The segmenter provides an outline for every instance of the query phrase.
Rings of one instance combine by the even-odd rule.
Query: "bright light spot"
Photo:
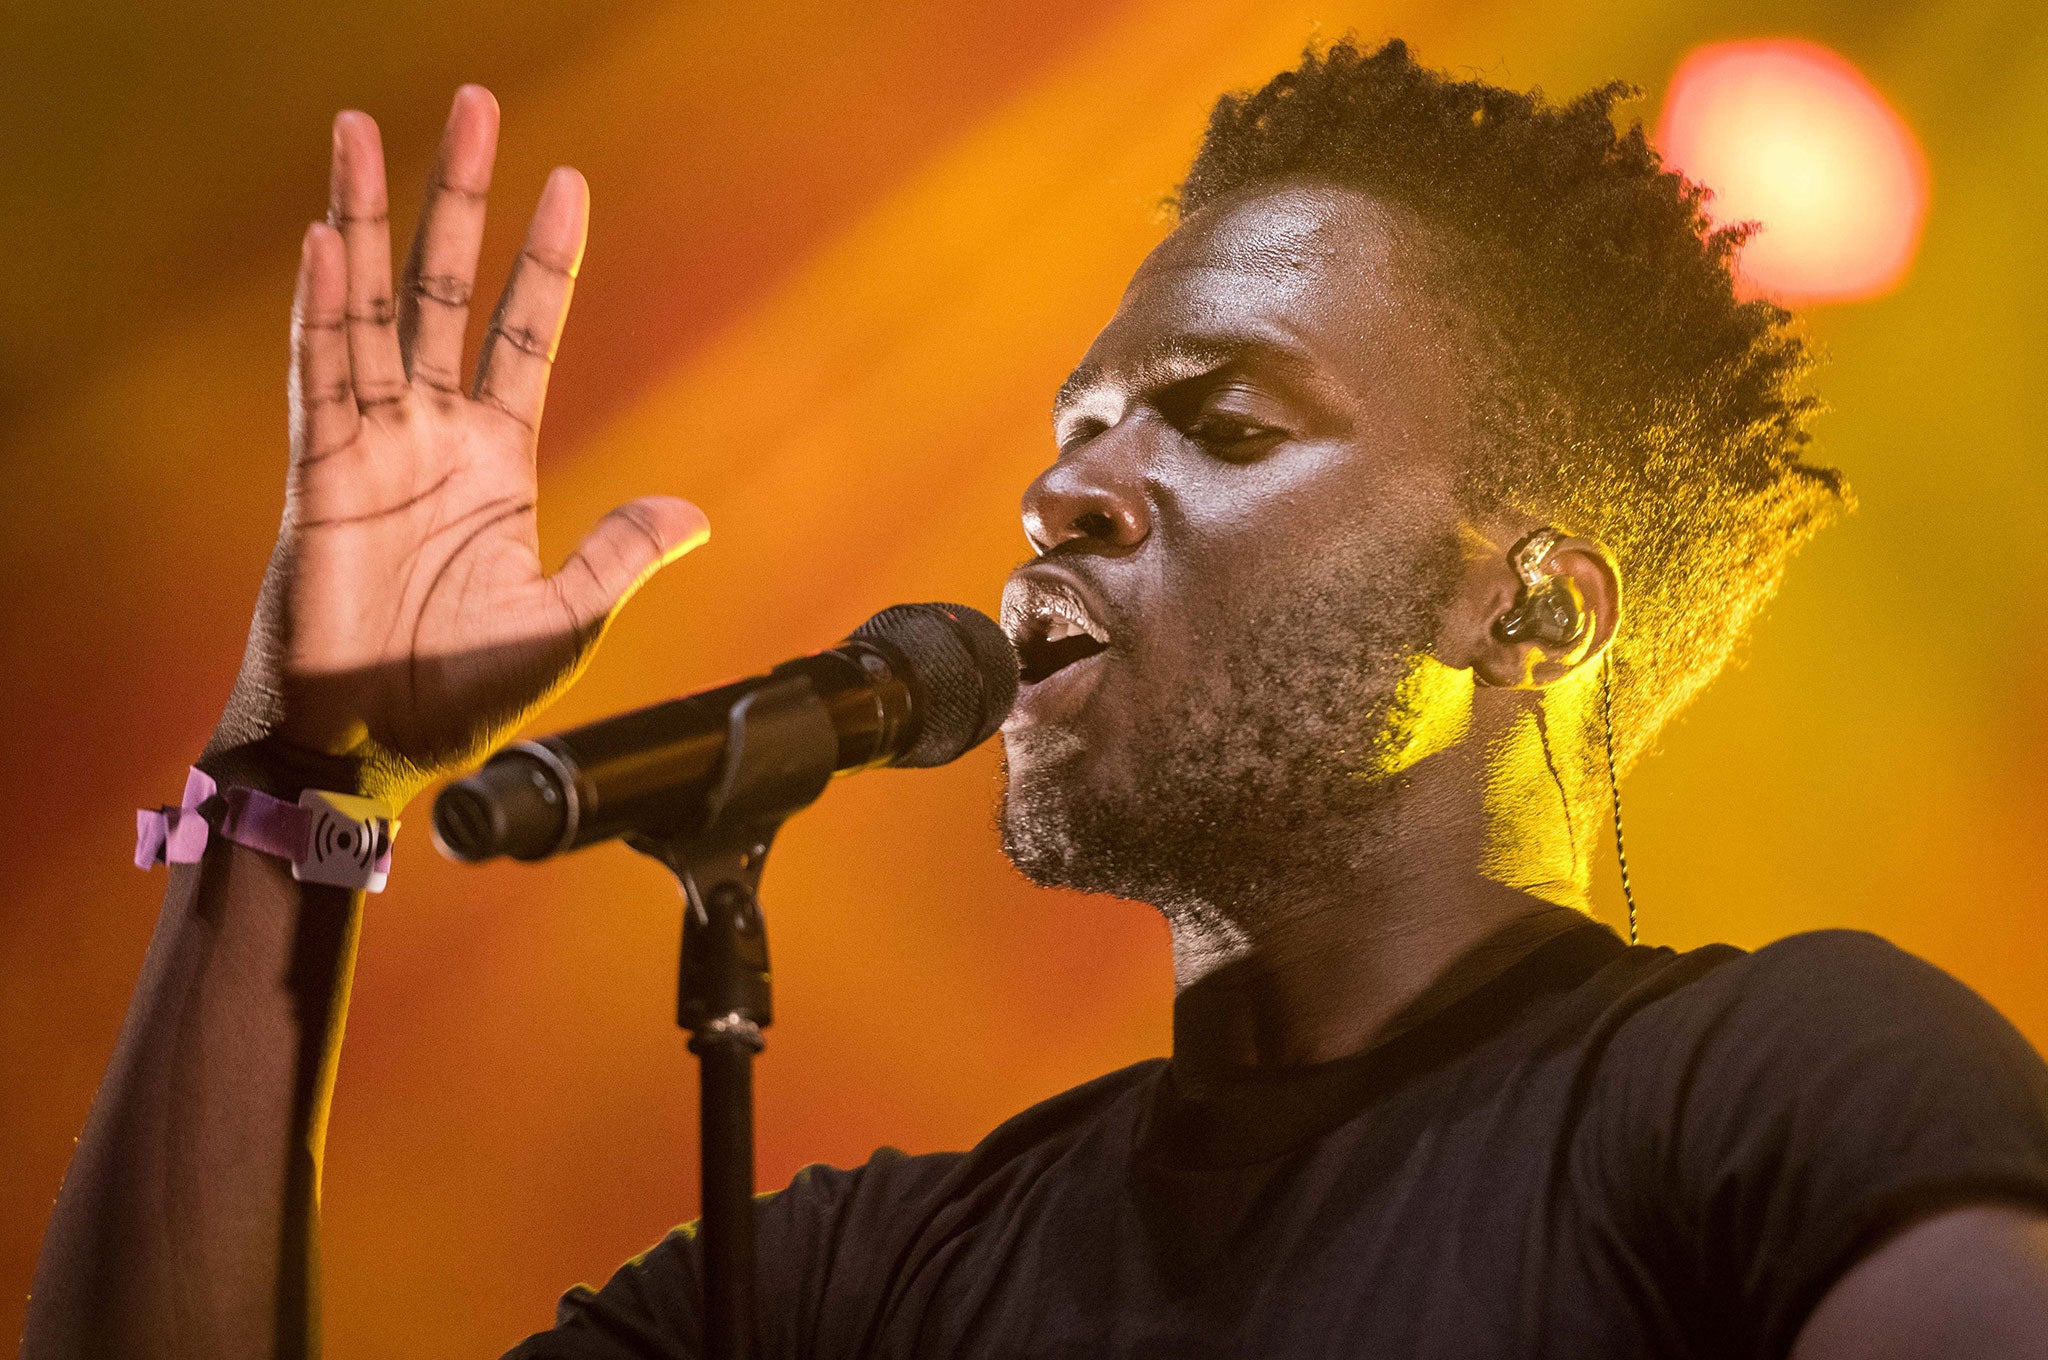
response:
[[[1656,141],[1667,163],[1714,191],[1707,208],[1716,224],[1756,220],[1763,227],[1742,250],[1739,271],[1747,289],[1791,302],[1836,301],[1872,297],[1897,285],[1907,272],[1919,241],[1928,201],[1928,170],[1911,129],[1861,73],[1843,57],[1823,47],[1797,40],[1724,43],[1697,49],[1682,61],[1669,84]]]

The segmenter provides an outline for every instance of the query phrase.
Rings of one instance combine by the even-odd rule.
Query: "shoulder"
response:
[[[1120,1132],[1157,1062],[1109,1074],[1045,1100],[1010,1118],[969,1151],[909,1155],[885,1147],[854,1169],[813,1166],[799,1173],[786,1190],[762,1201],[757,1216],[763,1291],[792,1322],[787,1345],[771,1349],[788,1354],[820,1354],[819,1338],[864,1335],[873,1320],[873,1308],[932,1252],[1004,1214],[1004,1206],[1027,1194],[1048,1173],[1078,1157],[1099,1176],[1112,1159],[1101,1156],[1102,1148],[1128,1148],[1128,1137]]]
[[[1594,1089],[1596,1125],[1620,1146],[1653,1152],[1659,1165],[1689,1173],[1702,1189],[1753,1176],[1771,1180],[1798,1166],[1830,1168],[1811,1183],[1862,1178],[1862,1184],[2048,1183],[2048,1064],[2006,1019],[1955,977],[1876,936],[1859,931],[1831,930],[1792,936],[1750,953],[1721,947],[1665,957],[1638,985],[1639,1005],[1618,1004]]]
[[[1737,1186],[1770,1187],[1752,1208],[1775,1203],[1787,1221],[1869,1220],[1876,1209],[1978,1196],[2038,1200],[2048,1193],[2048,1064],[2003,1016],[1956,978],[1875,935],[1832,929],[1789,937],[1750,953],[1725,949],[1693,977],[1643,1005],[1619,1025],[1603,1066],[1602,1123],[1624,1146],[1654,1151],[1656,1165],[1710,1198]]]
[[[1005,1121],[971,1149],[911,1155],[885,1146],[858,1167],[842,1168],[821,1164],[803,1168],[785,1190],[765,1200],[771,1211],[786,1219],[835,1218],[850,1212],[860,1216],[921,1218],[942,1202],[959,1198],[969,1185],[997,1176],[1021,1163],[1044,1165],[1108,1123],[1134,1122],[1140,1094],[1155,1080],[1164,1062],[1154,1059],[1112,1072],[1043,1100]]]
[[[1906,995],[1939,1005],[1965,1001],[1978,1007],[1985,1004],[1947,972],[1871,932],[1849,929],[1826,929],[1787,936],[1737,959],[1729,977],[1741,980],[1748,995],[1782,994],[1803,996],[1810,1005],[1825,1005],[1878,996]]]
[[[892,1274],[917,1241],[973,1218],[989,1197],[1053,1164],[1080,1142],[1116,1133],[1163,1064],[1157,1059],[1108,1074],[1040,1102],[1002,1124],[972,1150],[911,1155],[886,1146],[855,1167],[817,1164],[800,1169],[784,1190],[756,1197],[757,1265],[767,1339],[764,1354],[820,1353],[819,1337],[860,1334],[875,1301],[885,1296]],[[700,1291],[696,1223],[678,1229],[621,1268],[600,1291],[578,1286],[562,1298],[555,1331],[530,1340],[515,1356],[570,1354],[566,1337],[599,1334],[647,1339],[647,1347],[631,1354],[694,1354],[699,1330],[696,1301]]]
[[[2047,1075],[2027,1041],[1989,1004],[1950,974],[1876,935],[1858,930],[1834,929],[1791,935],[1750,953],[1721,945],[1670,956],[1650,974],[1650,991],[1624,1027],[1638,1041],[1704,1045],[1756,1063],[1779,1061],[1808,1065],[1845,1057],[1902,1061],[1924,1058],[1991,1062],[2033,1075]]]
[[[971,1161],[990,1163],[1008,1161],[1033,1150],[1066,1143],[1108,1121],[1121,1125],[1127,1119],[1134,1121],[1143,1095],[1157,1082],[1165,1061],[1153,1058],[1101,1076],[1033,1105],[996,1127],[968,1156]]]

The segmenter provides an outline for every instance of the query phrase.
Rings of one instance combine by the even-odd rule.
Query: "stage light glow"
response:
[[[1927,161],[1911,128],[1855,66],[1828,48],[1792,39],[1717,44],[1696,49],[1681,62],[1668,85],[1656,142],[1666,161],[1714,192],[1707,207],[1715,223],[1758,221],[1763,227],[1743,249],[1739,267],[1745,290],[1792,302],[1843,301],[1872,297],[1892,289],[1905,277],[1919,242],[1928,202]]]

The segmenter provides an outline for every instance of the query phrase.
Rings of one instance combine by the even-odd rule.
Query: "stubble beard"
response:
[[[1211,649],[1211,663],[1117,734],[1119,776],[1109,781],[1090,771],[1082,736],[1074,730],[1027,731],[1018,738],[1036,743],[1027,759],[1006,759],[999,823],[1005,854],[1035,884],[1108,894],[1157,906],[1180,936],[1253,931],[1290,911],[1371,856],[1398,773],[1393,759],[1414,716],[1404,708],[1404,684],[1434,635],[1455,574],[1456,544],[1449,540],[1413,558],[1406,574],[1388,574],[1383,560],[1366,553],[1336,552],[1281,598],[1215,602],[1213,637],[1238,641]]]

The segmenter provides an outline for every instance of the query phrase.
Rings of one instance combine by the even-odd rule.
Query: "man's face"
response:
[[[1350,190],[1304,183],[1218,203],[1189,218],[1143,263],[1112,319],[1062,390],[1054,417],[1060,456],[1024,495],[1024,524],[1042,555],[1012,574],[1003,620],[1020,644],[1027,683],[1003,731],[1007,781],[1001,818],[1006,853],[1033,880],[1147,900],[1167,910],[1242,912],[1259,900],[1283,910],[1290,874],[1329,871],[1328,856],[1357,852],[1406,748],[1411,677],[1430,645],[1457,558],[1456,470],[1470,437],[1445,338],[1415,290],[1408,218]]]

